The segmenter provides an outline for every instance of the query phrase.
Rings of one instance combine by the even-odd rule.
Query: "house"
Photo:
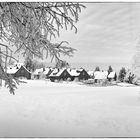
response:
[[[115,82],[117,79],[117,75],[115,71],[111,72],[108,76],[108,80],[110,81],[114,80]]]
[[[106,80],[108,75],[108,72],[106,71],[95,71],[94,74],[95,83],[99,82],[103,80]]]
[[[80,73],[78,77],[79,80],[88,80],[90,77],[86,70],[82,68],[81,68],[78,70],[76,71]]]
[[[71,68],[67,69],[68,73],[72,76],[71,77],[72,82],[74,79],[83,80],[87,80],[91,77],[90,76],[87,72],[88,71],[84,71],[86,70],[82,68],[78,69],[69,69]]]
[[[65,81],[68,80],[69,77],[71,79],[72,78],[70,74],[69,73],[66,68],[60,69],[55,68],[53,72],[49,75],[50,80],[53,82],[56,80],[60,81],[61,80]]]
[[[7,70],[7,74],[17,78],[24,78],[31,79],[31,72],[27,70],[24,66],[18,63],[17,65],[16,63],[16,65],[12,67],[8,67]]]
[[[52,73],[53,69],[49,67],[45,68],[45,70],[43,71],[43,75],[45,75],[45,78],[48,79],[50,74]]]
[[[87,71],[87,72],[90,77],[90,78],[94,78],[94,71],[89,71],[91,70]]]
[[[81,73],[76,70],[78,69],[72,69],[68,68],[67,70],[68,72],[71,76],[71,81],[75,80],[77,78],[78,80],[78,78],[80,74]]]
[[[52,72],[50,73],[49,77],[55,75],[59,72],[59,68],[52,68]]]

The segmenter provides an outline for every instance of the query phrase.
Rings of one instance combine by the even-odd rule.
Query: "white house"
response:
[[[102,80],[106,80],[107,78],[108,72],[106,71],[100,72],[102,71],[98,71],[94,72],[94,78],[96,83],[98,79],[100,82]]]
[[[111,72],[108,76],[109,82],[111,80],[115,80],[116,82],[117,76],[115,71]]]
[[[94,76],[94,71],[89,71],[91,70],[87,71],[87,72],[91,78],[92,77]]]

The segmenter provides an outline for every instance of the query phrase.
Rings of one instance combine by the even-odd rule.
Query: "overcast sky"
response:
[[[136,50],[136,44],[138,40],[138,37],[140,37],[140,3],[83,3],[87,8],[82,10],[82,12],[79,17],[79,21],[76,25],[78,31],[75,35],[74,31],[68,30],[67,31],[63,30],[60,31],[60,37],[53,40],[53,42],[69,41],[69,45],[67,46],[77,49],[77,50],[72,58],[68,58],[66,59],[70,64],[75,63],[86,63],[91,64],[106,63],[110,64],[117,63],[130,63],[134,54]],[[23,61],[23,59],[20,55],[21,61]],[[49,61],[50,63],[50,58]]]
[[[60,38],[55,40],[56,41],[60,41],[65,40],[69,42],[69,46],[77,49],[77,51],[74,56],[74,57],[66,60],[71,63],[114,63],[130,63],[135,52],[135,48],[138,38],[138,36],[140,32],[140,3],[83,3],[85,4],[87,8],[82,10],[82,13],[80,14],[79,21],[76,25],[78,29],[78,33],[76,34],[72,31],[61,31],[60,36]]]

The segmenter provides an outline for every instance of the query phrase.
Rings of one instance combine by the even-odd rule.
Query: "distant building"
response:
[[[106,80],[108,75],[108,72],[106,71],[95,71],[94,74],[95,83],[99,82],[103,80]]]
[[[69,77],[71,79],[72,78],[70,74],[68,72],[66,68],[60,69],[62,70],[55,68],[57,69],[53,69],[55,70],[49,75],[50,80],[53,82],[56,80],[60,81],[61,80],[65,81],[68,80]]]
[[[68,72],[71,76],[71,81],[75,80],[77,78],[78,80],[78,78],[80,74],[81,73],[76,70],[78,69],[74,69],[68,68],[67,70]]]
[[[52,73],[53,69],[49,67],[45,68],[45,70],[43,71],[43,75],[45,75],[45,79],[48,79],[50,74]]]
[[[117,79],[117,75],[115,71],[111,72],[110,73],[108,76],[108,80],[110,81],[114,80],[115,82]]]
[[[90,78],[94,78],[94,71],[87,71],[87,72],[90,77]]]
[[[24,78],[31,79],[31,72],[27,70],[24,66],[18,63],[19,64],[14,65],[16,66],[8,67],[7,70],[7,74],[17,78]]]
[[[76,71],[80,73],[78,77],[79,80],[88,80],[90,77],[86,70],[82,68]]]
[[[49,75],[50,80],[53,81],[57,80],[61,80],[65,81],[69,79],[69,81],[72,81],[76,79],[81,80],[88,80],[90,77],[88,73],[83,69],[73,69],[69,68],[67,69],[65,68],[61,69],[55,68],[53,72]]]

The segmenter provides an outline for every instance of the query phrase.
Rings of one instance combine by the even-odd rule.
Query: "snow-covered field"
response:
[[[38,80],[31,81],[27,81],[29,84],[21,84],[17,90],[15,96],[9,94],[7,88],[6,90],[3,86],[0,90],[0,137],[140,137],[140,87],[123,87],[119,86],[97,87],[92,87],[84,85],[80,85],[75,83],[52,83],[48,81]]]

